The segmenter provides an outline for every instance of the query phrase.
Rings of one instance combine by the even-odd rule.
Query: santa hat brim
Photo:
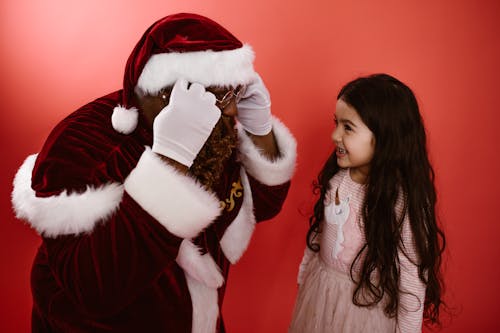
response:
[[[216,52],[211,50],[193,52],[171,53],[163,53],[154,55],[148,60],[139,77],[136,88],[140,90],[143,94],[154,94],[160,91],[164,87],[173,85],[178,79],[183,78],[190,82],[196,82],[206,86],[231,86],[244,85],[249,83],[256,77],[256,73],[253,67],[254,53],[250,45],[245,44],[240,48]]]

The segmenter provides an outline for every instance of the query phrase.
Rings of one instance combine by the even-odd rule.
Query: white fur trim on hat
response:
[[[203,255],[200,252],[199,248],[188,239],[184,239],[181,244],[176,261],[183,270],[193,278],[212,288],[218,288],[224,283],[224,279],[220,271],[220,269],[208,252]]]
[[[241,172],[241,177],[244,193],[242,206],[237,216],[225,231],[220,243],[222,249],[227,259],[234,265],[241,257],[246,250],[250,242],[255,226],[256,221],[253,212],[253,204],[252,195],[248,178],[242,167]]]
[[[209,287],[185,273],[186,280],[192,303],[192,333],[215,333],[216,329],[217,319],[219,314],[218,299],[218,293],[216,288]]]
[[[180,78],[184,78],[189,82],[196,82],[206,86],[216,85],[219,86],[235,86],[241,84],[246,84],[250,82],[254,79],[256,74],[253,67],[254,53],[250,45],[246,44],[240,48],[232,50],[216,51],[209,50],[203,51],[176,53],[163,53],[153,55],[148,61],[142,71],[137,83],[137,88],[141,90],[143,94],[154,94],[160,91],[164,87],[172,85]]]
[[[178,237],[187,238],[193,238],[206,227],[214,221],[221,212],[219,201],[215,195],[207,190],[193,178],[182,174],[173,167],[164,161],[147,146],[138,163],[124,182],[125,189],[138,204],[165,227],[169,231]]]
[[[78,234],[91,231],[98,222],[106,219],[118,209],[124,190],[122,184],[112,183],[95,188],[89,186],[85,192],[68,194],[64,191],[58,195],[49,197],[37,197],[31,186],[32,172],[37,155],[35,154],[29,156],[17,172],[13,183],[12,202],[16,217],[26,220],[38,233],[47,237],[54,237],[60,235]]]
[[[138,109],[134,107],[127,109],[119,104],[113,109],[113,113],[111,119],[112,125],[115,130],[123,134],[129,134],[133,132],[137,126],[138,122]]]
[[[242,163],[249,174],[265,185],[273,186],[282,184],[290,180],[294,173],[296,161],[296,148],[297,144],[295,139],[288,129],[283,123],[273,116],[272,124],[273,126],[273,131],[277,144],[280,153],[280,157],[272,161],[265,157],[253,143],[251,139],[245,132],[241,124],[237,123],[240,144],[239,148],[240,150]]]

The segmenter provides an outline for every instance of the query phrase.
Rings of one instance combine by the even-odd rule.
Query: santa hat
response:
[[[126,65],[122,98],[122,104],[115,107],[112,116],[112,125],[115,130],[125,134],[133,132],[137,125],[138,119],[138,110],[134,104],[133,97],[135,91],[153,95],[157,93],[163,88],[174,84],[177,79],[184,78],[191,82],[197,82],[205,86],[235,86],[249,83],[255,76],[253,66],[254,54],[252,48],[248,44],[243,44],[227,30],[217,23],[205,17],[196,14],[180,13],[163,18],[153,24],[144,34],[134,49],[129,58]]]

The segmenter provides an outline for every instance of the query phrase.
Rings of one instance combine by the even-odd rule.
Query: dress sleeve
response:
[[[419,260],[416,250],[412,233],[408,218],[403,221],[402,239],[403,243],[402,249],[398,250],[398,256],[400,267],[400,278],[399,282],[400,292],[400,303],[397,316],[397,332],[408,333],[421,332],[422,328],[423,314],[426,286],[420,279],[418,273],[418,268],[416,264]]]

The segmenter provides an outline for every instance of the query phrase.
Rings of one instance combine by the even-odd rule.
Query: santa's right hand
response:
[[[221,111],[216,105],[216,100],[214,95],[206,90],[201,84],[193,83],[188,87],[188,82],[184,79],[179,79],[173,87],[170,97],[169,104],[161,110],[154,120],[153,125],[153,142],[152,151],[172,159],[188,167],[190,167],[209,136],[221,115]]]

